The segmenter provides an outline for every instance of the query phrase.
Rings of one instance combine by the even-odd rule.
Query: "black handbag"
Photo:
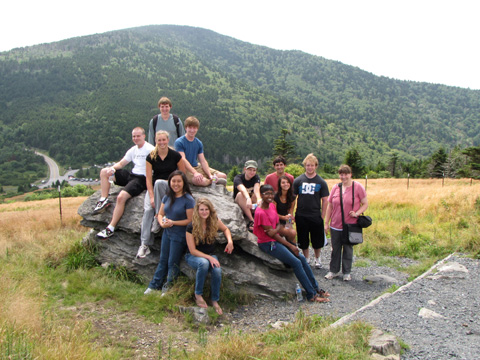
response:
[[[344,218],[343,200],[342,191],[342,183],[339,183],[338,186],[340,193],[340,202],[342,219],[343,229],[343,239],[345,244],[354,245],[363,243],[363,237],[362,226],[358,224],[358,219],[356,224],[346,224]],[[354,182],[352,182],[352,210],[354,203]],[[364,227],[370,226],[372,221],[370,217],[362,216],[370,219],[370,224]]]

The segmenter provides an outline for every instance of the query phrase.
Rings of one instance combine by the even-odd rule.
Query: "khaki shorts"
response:
[[[201,165],[196,166],[198,167],[194,167],[194,169],[205,177],[207,177],[207,175],[204,171]],[[186,176],[189,183],[192,184],[193,184],[193,174],[190,172],[188,170]],[[211,175],[218,174],[221,172],[212,168],[209,168],[210,172]]]

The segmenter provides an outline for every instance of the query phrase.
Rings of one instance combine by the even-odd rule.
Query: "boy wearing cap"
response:
[[[260,177],[256,174],[258,166],[256,161],[252,160],[245,161],[244,172],[235,176],[234,181],[234,187],[233,196],[234,200],[241,208],[248,220],[248,224],[247,227],[248,231],[253,232],[253,227],[254,219],[252,215],[252,204],[257,205],[261,202],[260,189]]]

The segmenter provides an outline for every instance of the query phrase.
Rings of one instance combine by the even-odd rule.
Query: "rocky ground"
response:
[[[413,282],[408,283],[406,274],[376,262],[357,258],[351,282],[344,282],[341,277],[328,281],[323,278],[327,271],[329,247],[322,254],[324,268],[313,270],[321,286],[331,293],[331,302],[322,304],[300,303],[293,299],[294,289],[292,289],[292,299],[274,301],[270,299],[259,299],[222,316],[216,326],[209,327],[209,336],[213,336],[228,326],[231,331],[266,331],[282,321],[291,322],[300,309],[307,315],[316,314],[338,318],[338,324],[359,319],[371,323],[378,328],[394,334],[410,347],[400,358],[405,359],[480,359],[480,349],[477,345],[480,335],[480,310],[478,281],[480,273],[479,261],[456,255],[449,257]],[[160,324],[151,323],[133,312],[121,312],[101,304],[88,304],[68,310],[76,311],[79,317],[90,321],[98,336],[96,340],[101,347],[116,343],[131,349],[134,359],[157,359],[159,353],[166,354],[170,348],[188,352],[197,349],[202,340],[200,333],[184,325],[182,316],[167,318]],[[389,259],[389,264],[401,269],[415,263],[407,259]],[[392,294],[392,289],[399,289]]]

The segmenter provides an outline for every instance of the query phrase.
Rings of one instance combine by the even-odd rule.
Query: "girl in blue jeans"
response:
[[[160,225],[164,230],[162,235],[160,259],[156,270],[154,276],[147,289],[144,293],[148,294],[155,290],[162,288],[162,293],[165,293],[179,273],[179,266],[181,258],[185,250],[186,244],[185,234],[187,225],[192,221],[193,211],[195,201],[191,193],[185,174],[179,170],[175,170],[170,175],[168,179],[168,193],[164,196],[159,212],[159,221]],[[165,277],[167,281],[164,285]]]
[[[203,297],[203,288],[208,272],[211,272],[211,296],[212,304],[218,314],[222,315],[223,312],[218,303],[220,293],[221,277],[221,269],[220,264],[216,255],[214,256],[216,235],[219,230],[223,232],[227,240],[227,244],[224,251],[229,254],[233,251],[233,243],[230,231],[217,216],[216,212],[211,202],[205,198],[201,198],[197,200],[193,213],[193,222],[187,226],[186,233],[186,238],[188,249],[185,259],[188,265],[196,270],[195,297],[196,304],[200,307],[204,308],[208,307]]]
[[[279,233],[280,229],[279,218],[273,201],[275,193],[272,185],[262,185],[260,188],[260,193],[262,200],[262,204],[255,210],[254,227],[253,233],[257,236],[258,247],[264,252],[276,258],[285,264],[288,264],[293,270],[298,280],[306,292],[306,297],[308,301],[315,302],[330,302],[327,298],[329,295],[326,291],[319,289],[318,284],[310,267],[305,257],[299,253],[297,246],[284,239]]]

